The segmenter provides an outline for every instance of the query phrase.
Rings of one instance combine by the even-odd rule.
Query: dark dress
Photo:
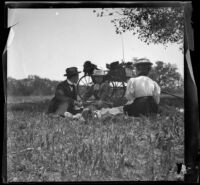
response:
[[[141,115],[149,116],[147,115],[152,114],[156,114],[158,111],[158,105],[152,96],[145,96],[147,97],[142,97],[136,98],[132,104],[127,105],[126,104],[123,108],[124,113],[128,115],[129,116],[139,117]]]
[[[81,111],[79,110],[75,110],[74,107],[74,101],[77,100],[77,94],[75,85],[71,85],[66,80],[58,84],[58,85],[55,92],[55,95],[51,101],[50,101],[47,113],[53,113],[61,115],[63,115],[66,111],[71,113],[73,114],[75,114]],[[59,91],[63,92],[63,94],[58,93]],[[70,85],[72,88],[71,90]]]

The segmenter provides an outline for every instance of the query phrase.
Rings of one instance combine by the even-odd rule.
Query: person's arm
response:
[[[62,89],[61,88],[57,88],[55,94],[56,99],[63,102],[69,101],[70,102],[74,102],[74,100],[72,98],[66,97]]]
[[[154,87],[153,96],[157,104],[161,103],[160,102],[160,96],[161,90],[159,86],[155,81],[154,83]]]
[[[134,101],[135,97],[134,96],[134,92],[135,92],[133,79],[131,79],[127,82],[127,86],[125,94],[126,99],[128,100],[128,104]]]

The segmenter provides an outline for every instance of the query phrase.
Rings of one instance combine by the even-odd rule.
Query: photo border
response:
[[[195,60],[195,56],[199,58],[199,55],[196,50],[196,45],[198,49],[199,36],[197,36],[199,32],[197,22],[195,22],[194,18],[198,13],[199,11],[195,5],[191,2],[169,1],[171,2],[165,1],[161,2],[151,1],[142,1],[138,2],[126,1],[125,2],[119,1],[99,1],[93,2],[85,1],[78,1],[58,2],[44,1],[36,2],[38,1],[26,2],[4,2],[3,13],[4,11],[4,29],[3,27],[4,40],[2,41],[5,47],[8,36],[9,30],[7,23],[7,18],[8,8],[105,8],[136,7],[175,7],[184,6],[184,21],[185,25],[184,30],[184,93],[184,106],[185,110],[184,119],[185,119],[184,124],[184,164],[186,165],[187,173],[185,174],[184,181],[187,182],[196,182],[199,175],[199,171],[198,166],[200,169],[199,161],[200,145],[199,116],[198,93],[197,94],[198,84],[194,81],[200,82],[197,79],[198,74],[198,70],[195,66],[199,67],[199,64],[196,65]],[[7,53],[4,47],[3,50],[2,60],[3,64],[3,71],[4,101],[4,124],[2,129],[3,131],[3,145],[2,176],[3,182],[7,182],[7,165],[6,161],[7,151],[7,145],[6,141],[7,137],[7,105],[6,107],[7,99],[6,101],[7,93],[6,91],[7,87]],[[191,18],[192,16],[194,31],[191,24],[191,23]],[[195,36],[190,32],[194,32]],[[196,37],[198,39],[195,41]]]

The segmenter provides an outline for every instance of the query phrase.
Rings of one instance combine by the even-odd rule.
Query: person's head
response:
[[[78,82],[79,78],[79,73],[80,73],[77,69],[76,67],[71,67],[66,69],[66,74],[63,75],[68,77],[66,78],[69,79],[71,82],[76,83]]]
[[[142,59],[138,59],[134,64],[135,70],[137,76],[141,75],[148,76],[151,69],[152,64],[149,60],[145,58],[140,58]]]
[[[93,75],[93,79],[95,83],[99,84],[103,82],[105,77],[104,71],[102,70],[94,70]]]

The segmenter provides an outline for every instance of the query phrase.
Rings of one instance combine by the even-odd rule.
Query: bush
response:
[[[57,86],[59,82],[57,81],[52,81],[48,79],[45,78],[43,79],[37,76],[29,76],[28,78],[20,80],[17,80],[9,77],[7,81],[7,94],[13,96],[26,96],[37,95],[41,95],[45,96],[46,95],[50,95],[54,94],[56,86]]]

